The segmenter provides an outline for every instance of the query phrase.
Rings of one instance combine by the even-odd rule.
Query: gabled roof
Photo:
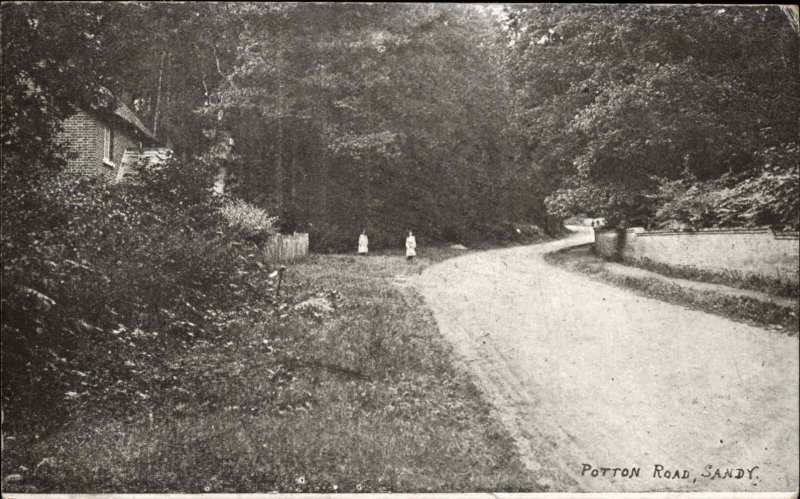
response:
[[[110,113],[120,119],[128,125],[132,127],[139,133],[154,143],[158,141],[152,131],[144,125],[131,109],[113,95],[113,93],[107,88],[101,85],[99,93],[89,107],[91,108],[84,111],[92,111],[99,114],[106,114]],[[24,82],[28,89],[28,92],[34,94],[41,91],[30,78],[23,78]],[[72,103],[76,110],[82,106]]]
[[[156,141],[155,135],[141,121],[130,108],[114,96],[112,92],[105,87],[101,87],[100,92],[95,104],[92,105],[92,109],[96,112],[109,112],[136,130],[136,131],[152,141]]]
[[[134,113],[131,109],[121,102],[117,102],[113,113],[132,126],[138,129],[143,134],[152,140],[155,140],[155,136],[141,121]]]

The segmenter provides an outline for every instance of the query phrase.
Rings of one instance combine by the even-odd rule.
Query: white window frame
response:
[[[109,126],[104,126],[103,145],[103,163],[112,167],[116,167],[116,165],[113,161],[113,132]]]

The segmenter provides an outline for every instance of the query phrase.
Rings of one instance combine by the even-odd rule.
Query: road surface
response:
[[[591,241],[592,234],[578,233],[567,239],[544,244],[470,254],[431,267],[415,279],[442,332],[493,405],[498,416],[514,438],[523,460],[541,485],[554,492],[735,491],[792,491],[798,489],[798,338],[785,335],[651,299],[550,266],[542,258],[546,252]]]

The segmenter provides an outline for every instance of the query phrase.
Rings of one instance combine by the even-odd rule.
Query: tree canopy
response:
[[[235,131],[240,159],[237,170],[240,195],[278,209],[288,230],[310,223],[311,231],[335,245],[352,244],[348,235],[367,227],[379,247],[401,237],[404,230],[417,229],[431,238],[460,237],[481,225],[517,214],[513,198],[523,196],[508,151],[509,86],[498,48],[499,19],[490,13],[468,7],[435,5],[344,5],[322,4],[248,9],[230,77],[218,88],[205,112],[221,118],[221,126]]]
[[[764,224],[797,229],[798,101],[798,33],[778,7],[745,7],[549,5],[510,9],[508,38],[511,49],[509,61],[517,92],[516,124],[527,138],[526,158],[548,184],[548,209],[562,215],[584,212],[634,224],[679,221],[701,226]],[[688,199],[678,199],[688,192],[700,205],[690,209]],[[703,203],[695,198],[698,191],[709,192]]]
[[[74,105],[87,105],[104,88],[108,88],[184,158],[200,155],[226,132],[235,139],[235,154],[228,166],[230,192],[279,216],[284,230],[310,230],[317,249],[348,249],[363,228],[370,230],[375,247],[398,245],[405,230],[414,229],[426,240],[465,240],[504,220],[545,223],[548,217],[587,213],[621,223],[661,226],[769,225],[778,228],[798,228],[798,36],[796,24],[779,7],[615,6],[583,5],[491,6],[434,4],[163,3],[4,4],[2,9],[3,77],[3,148],[31,161],[56,155],[55,130]],[[24,163],[4,160],[4,171],[31,171]]]

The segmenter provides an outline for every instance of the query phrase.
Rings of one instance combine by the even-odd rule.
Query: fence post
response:
[[[278,297],[280,293],[280,290],[284,274],[286,270],[286,266],[280,266],[278,270],[278,279],[276,293],[276,297]]]

